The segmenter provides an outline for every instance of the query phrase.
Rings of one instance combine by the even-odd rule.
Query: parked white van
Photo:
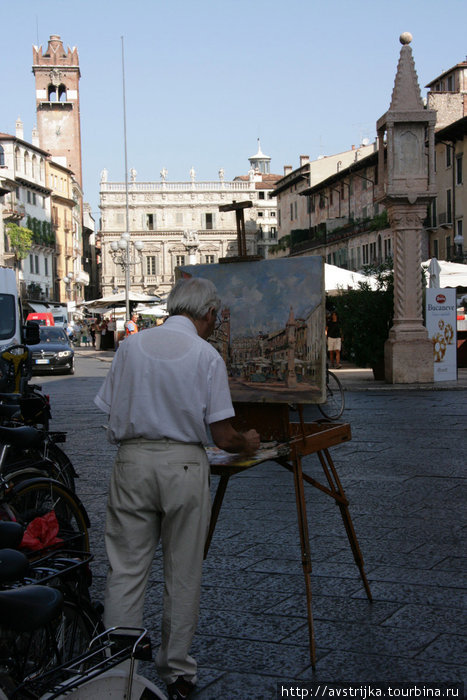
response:
[[[17,288],[15,270],[8,268],[0,267],[0,353],[9,346],[22,343],[22,310]]]

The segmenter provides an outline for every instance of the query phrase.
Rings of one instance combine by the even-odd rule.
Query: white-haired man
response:
[[[259,435],[254,429],[241,434],[233,428],[230,419],[234,415],[225,364],[220,355],[207,341],[215,326],[220,300],[213,282],[200,278],[178,280],[168,297],[167,306],[169,317],[163,325],[128,337],[118,350],[104,384],[95,399],[96,405],[109,414],[108,435],[110,441],[119,445],[110,485],[106,520],[105,541],[109,562],[104,619],[106,626],[142,626],[144,597],[155,549],[161,539],[163,553],[165,586],[160,648],[155,658],[160,677],[167,683],[170,699],[187,698],[195,686],[197,664],[189,653],[198,617],[203,552],[210,515],[209,466],[203,445],[208,442],[208,427],[216,445],[225,451],[252,454],[259,448]]]

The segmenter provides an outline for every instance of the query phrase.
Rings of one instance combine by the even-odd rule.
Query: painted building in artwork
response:
[[[101,226],[98,234],[102,260],[101,271],[102,293],[105,296],[124,289],[124,273],[112,255],[112,247],[127,230],[127,214],[132,242],[142,242],[141,256],[136,254],[130,269],[130,283],[132,291],[163,295],[169,292],[174,282],[174,272],[177,265],[218,263],[219,259],[238,255],[235,211],[219,211],[219,206],[251,200],[253,206],[245,210],[245,220],[247,251],[249,255],[257,254],[259,248],[265,256],[270,243],[276,243],[276,204],[270,195],[279,176],[268,173],[269,156],[264,156],[259,148],[258,154],[250,158],[250,168],[247,175],[226,181],[223,168],[218,171],[218,180],[202,181],[197,180],[195,169],[191,168],[188,181],[170,182],[166,168],[161,170],[159,182],[138,182],[136,169],[131,168],[128,182],[110,182],[106,168],[101,172],[100,193]]]

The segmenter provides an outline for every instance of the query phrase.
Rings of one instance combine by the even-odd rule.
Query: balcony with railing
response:
[[[437,217],[439,226],[447,227],[451,227],[452,225],[452,213],[448,211],[449,212],[440,212]]]

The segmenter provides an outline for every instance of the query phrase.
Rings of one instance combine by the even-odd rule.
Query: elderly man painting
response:
[[[120,444],[110,484],[105,536],[109,563],[104,620],[106,625],[142,626],[144,596],[155,548],[162,541],[165,581],[161,644],[156,657],[158,672],[167,685],[170,698],[187,698],[196,683],[196,663],[189,652],[198,617],[203,552],[210,514],[209,466],[203,446],[208,442],[208,427],[216,446],[228,451],[252,454],[259,448],[259,436],[254,429],[241,434],[231,426],[230,418],[234,415],[225,365],[220,355],[207,341],[214,329],[220,302],[214,283],[204,279],[192,278],[178,281],[168,297],[167,306],[169,317],[163,325],[128,337],[119,349],[104,383],[95,400],[96,404],[109,415],[108,439]]]

